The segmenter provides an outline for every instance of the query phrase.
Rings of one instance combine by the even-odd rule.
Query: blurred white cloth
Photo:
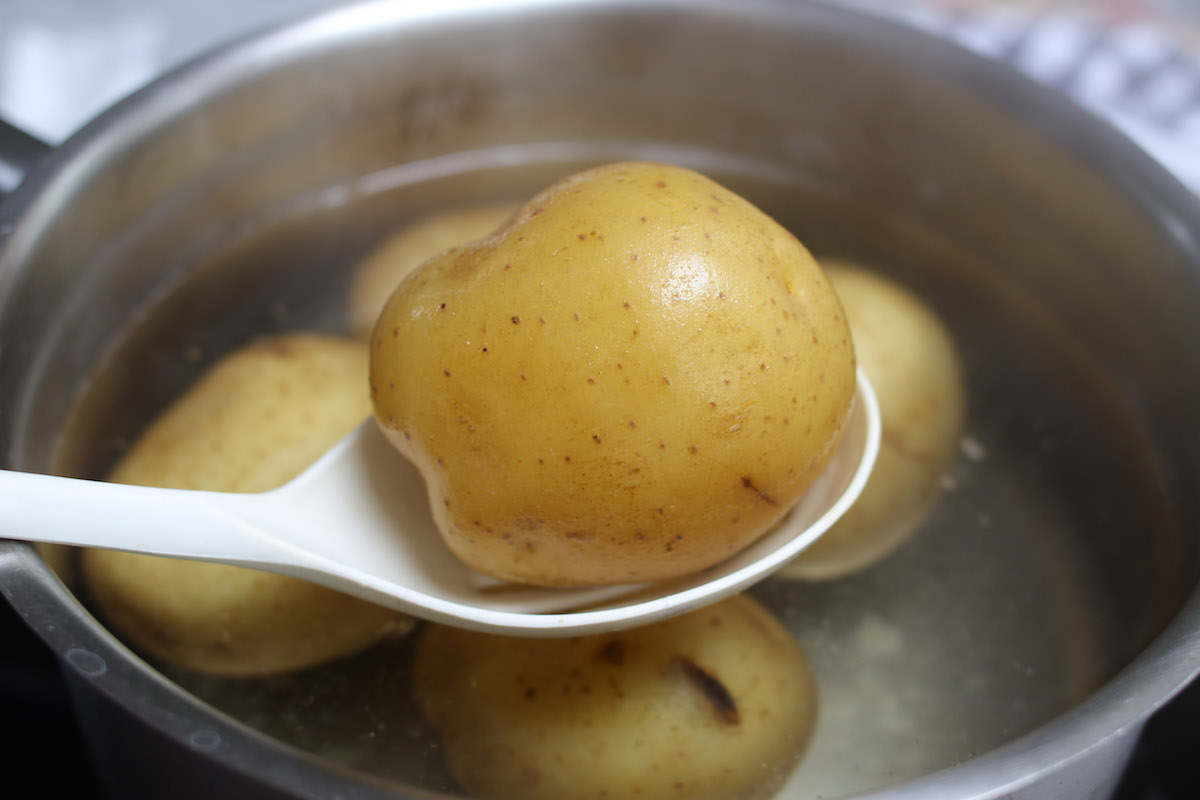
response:
[[[307,12],[341,4],[336,0],[0,0],[0,117],[51,144],[57,144],[121,98],[174,67],[239,36]]]
[[[1077,103],[1114,124],[1194,190],[1200,193],[1200,49],[1187,53],[1165,29],[1143,21],[1108,25],[1097,16],[1067,11],[1036,18],[1020,7],[979,7],[954,13],[938,7],[907,3],[864,2],[846,2],[898,19],[954,41],[985,56],[1007,63],[1029,76],[1072,97]]]
[[[0,115],[52,144],[59,142],[106,107],[171,67],[241,34],[303,12],[339,4],[335,0],[63,0],[0,0]],[[1196,191],[1200,191],[1200,59],[1179,49],[1164,32],[1148,25],[1105,26],[1093,17],[1063,13],[1045,18],[1032,18],[1016,8],[979,7],[969,12],[951,13],[938,6],[865,0],[843,0],[956,41],[973,50],[1006,63],[1067,94],[1087,108],[1113,122]]]

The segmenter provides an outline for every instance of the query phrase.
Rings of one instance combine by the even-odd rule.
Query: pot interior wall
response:
[[[1026,733],[1079,703],[1137,654],[1176,612],[1197,581],[1197,505],[1181,488],[1198,484],[1190,456],[1200,443],[1187,403],[1200,374],[1195,232],[1127,191],[1123,151],[1104,134],[1068,138],[1062,110],[1037,92],[1013,93],[1008,77],[939,49],[918,59],[909,39],[814,8],[780,17],[716,8],[692,15],[614,7],[566,13],[398,21],[347,16],[290,31],[178,76],[65,148],[54,188],[29,206],[5,253],[0,382],[14,389],[0,419],[7,465],[99,476],[148,420],[212,362],[241,342],[271,330],[344,330],[342,297],[357,259],[391,231],[421,214],[483,200],[524,198],[555,178],[586,165],[628,157],[671,160],[703,170],[765,208],[821,257],[853,258],[898,278],[928,300],[953,330],[967,371],[969,410],[964,446],[937,507],[910,544],[875,569],[827,585],[771,580],[754,591],[792,627],[816,668],[822,703],[817,739],[789,787],[798,797],[839,795],[905,780],[969,759]],[[161,667],[174,681],[235,718],[341,766],[436,790],[452,788],[402,691],[408,644],[400,642],[303,674],[265,680],[220,680]],[[1021,105],[1037,126],[1006,115]]]

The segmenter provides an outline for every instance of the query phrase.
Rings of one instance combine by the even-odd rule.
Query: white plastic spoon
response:
[[[829,528],[859,496],[874,463],[880,439],[880,417],[873,390],[860,369],[850,424],[829,466],[779,525],[745,550],[700,573],[669,581],[582,589],[553,589],[506,584],[468,569],[446,548],[431,519],[424,484],[415,469],[387,443],[372,420],[363,424],[297,478],[280,488],[259,495],[153,488],[0,470],[0,537],[112,549],[248,566],[303,578],[431,620],[485,631],[548,636],[601,632],[646,623],[705,605],[752,585],[798,554]]]

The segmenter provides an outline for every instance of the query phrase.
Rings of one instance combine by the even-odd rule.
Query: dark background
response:
[[[55,657],[4,600],[0,599],[0,771],[12,786],[23,776],[33,781],[39,797],[97,798],[102,796],[89,762],[89,757],[75,721]],[[1200,683],[1192,686],[1150,720],[1115,800],[1195,800],[1200,797]]]

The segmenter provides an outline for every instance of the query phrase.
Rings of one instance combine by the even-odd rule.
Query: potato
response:
[[[811,547],[779,571],[781,576],[811,579],[839,578],[874,564],[898,548],[921,522],[939,493],[940,480],[953,462],[964,419],[964,391],[959,358],[951,334],[932,310],[909,291],[880,274],[851,264],[826,261],[824,266],[847,312],[859,360],[878,396],[882,425],[882,438],[877,462],[860,498],[847,514]]]
[[[141,485],[237,492],[263,492],[289,481],[371,413],[366,389],[367,355],[364,344],[315,334],[271,338],[248,346],[218,363],[189,391],[150,425],[108,477],[114,481]],[[182,667],[218,674],[253,675],[299,669],[355,652],[391,633],[411,626],[411,620],[390,610],[295,578],[238,567],[102,550],[84,550],[82,556],[83,575],[99,613],[115,631],[134,646]]]
[[[596,168],[565,179],[533,198],[493,237],[432,259],[402,283],[383,311],[372,338],[371,385],[376,418],[392,443],[418,467],[426,483],[435,521],[451,550],[468,565],[502,579],[538,585],[598,585],[675,577],[708,567],[747,545],[783,516],[827,463],[845,427],[855,386],[854,350],[839,301],[816,262],[794,237],[747,201],[693,171],[660,164],[632,163]]]
[[[564,800],[579,798],[756,798],[769,796],[785,781],[807,746],[816,718],[816,692],[805,658],[790,636],[766,610],[746,596],[736,596],[704,609],[643,628],[610,634],[558,639],[504,637],[430,625],[420,635],[414,666],[414,694],[422,712],[437,732],[450,769],[466,790],[477,797]]]
[[[351,333],[364,341],[368,340],[386,300],[405,277],[425,261],[453,247],[464,245],[482,238],[496,230],[517,208],[513,203],[475,206],[440,213],[424,218],[392,235],[371,251],[356,270],[348,297],[348,316]]]

